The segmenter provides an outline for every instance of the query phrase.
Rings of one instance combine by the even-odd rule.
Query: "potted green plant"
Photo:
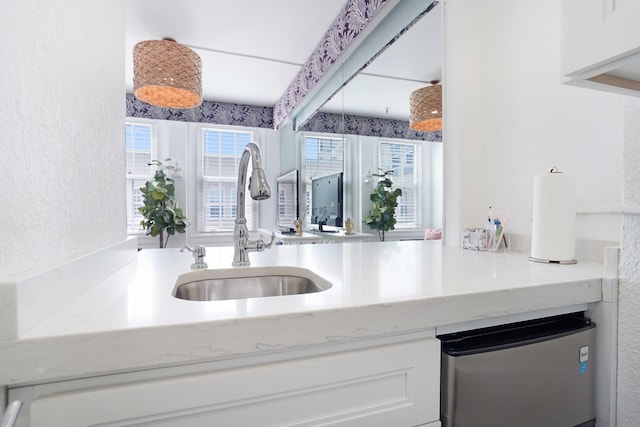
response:
[[[143,200],[144,204],[138,209],[144,218],[140,223],[141,227],[145,229],[145,233],[154,237],[159,236],[159,248],[165,248],[170,235],[174,235],[177,233],[184,233],[189,223],[181,209],[179,208],[175,199],[175,191],[174,180],[164,171],[176,169],[171,165],[164,165],[159,160],[154,160],[148,164],[158,167],[152,180],[147,181],[144,187],[139,188],[143,195]],[[172,160],[168,158],[164,162]]]
[[[402,195],[402,190],[398,188],[392,190],[393,183],[390,178],[393,171],[384,171],[380,169],[381,173],[371,175],[380,178],[369,199],[373,202],[373,206],[368,215],[363,219],[363,223],[367,225],[372,229],[377,230],[381,241],[385,241],[385,232],[394,229],[396,224],[395,213],[395,208],[397,205],[397,198]]]

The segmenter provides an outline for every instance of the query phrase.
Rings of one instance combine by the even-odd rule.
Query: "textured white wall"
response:
[[[461,227],[484,226],[489,205],[511,211],[511,229],[513,233],[530,236],[533,177],[555,166],[578,176],[578,208],[597,209],[621,205],[621,165],[623,98],[617,95],[567,86],[560,84],[560,2],[553,0],[510,1],[506,0],[451,0],[445,4],[445,65],[444,75],[445,97],[445,231],[448,244],[458,245]],[[618,241],[620,222],[612,221],[609,215],[578,215],[577,230],[589,238]]]
[[[449,0],[445,6],[445,182],[445,203],[447,243],[457,245],[459,228],[481,222],[489,204],[513,208],[513,233],[530,234],[530,212],[533,176],[553,164],[579,176],[578,208],[605,209],[622,205],[639,209],[640,199],[640,99],[560,85],[560,3],[554,0],[521,1],[497,0]],[[587,238],[590,230],[600,239],[621,242],[621,253],[619,307],[617,425],[621,427],[637,426],[640,419],[640,374],[637,369],[640,362],[640,214],[625,214],[622,219],[622,234],[612,215],[578,215],[578,228]]]
[[[640,363],[640,215],[625,215],[623,219],[620,276],[619,292],[618,353],[618,393],[617,410],[619,427],[634,427],[638,425],[640,418],[640,375],[638,368]],[[627,97],[625,113],[624,152],[624,206],[640,207],[640,99]]]
[[[125,19],[123,1],[104,1],[63,0],[52,2],[33,0],[3,0],[0,6],[0,94],[0,136],[1,144],[0,167],[2,171],[0,221],[0,279],[18,273],[47,266],[90,250],[103,248],[126,238],[126,225],[124,189],[124,119],[125,115],[124,52]]]

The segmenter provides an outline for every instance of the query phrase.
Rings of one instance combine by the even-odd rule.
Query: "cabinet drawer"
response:
[[[36,399],[30,405],[30,425],[34,427],[83,426],[98,424],[102,426],[167,426],[184,427],[208,425],[233,426],[307,426],[319,424],[349,426],[391,425],[412,426],[436,422],[439,417],[439,342],[433,338],[333,354],[208,373],[116,385],[73,392],[60,393]]]

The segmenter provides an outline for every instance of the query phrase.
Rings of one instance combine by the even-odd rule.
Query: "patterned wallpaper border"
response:
[[[154,106],[139,100],[132,93],[126,93],[126,116],[153,119],[208,123],[274,129],[273,108],[235,104],[214,102],[204,100],[200,106],[190,109],[173,109]]]
[[[349,0],[345,7],[324,35],[322,39],[274,107],[274,119],[275,127],[278,128],[283,121],[318,82],[328,69],[339,57],[362,31],[373,17],[378,13],[387,2],[387,0]]]
[[[323,133],[344,134],[416,140],[442,142],[442,132],[417,132],[409,128],[409,121],[373,118],[351,115],[344,115],[344,119],[342,114],[322,113],[317,113],[300,128],[301,131],[309,131]]]
[[[191,109],[170,109],[153,106],[137,99],[133,94],[126,93],[126,117],[218,124],[237,126],[265,128],[273,129],[273,109],[269,107],[260,107],[245,105],[203,101],[201,106]],[[299,130],[322,133],[347,134],[416,140],[435,141],[441,141],[441,132],[416,132],[410,129],[408,121],[373,118],[350,115],[344,115],[344,127],[341,114],[317,113]]]
[[[140,118],[216,124],[273,129],[273,109],[269,107],[262,107],[205,101],[198,107],[191,109],[170,109],[153,106],[137,99],[133,94],[126,93],[126,116]],[[341,114],[317,113],[299,129],[305,131],[311,131],[320,133],[347,134],[416,140],[435,141],[442,142],[441,132],[416,132],[410,129],[408,121],[373,118],[350,115],[344,115],[344,126]]]

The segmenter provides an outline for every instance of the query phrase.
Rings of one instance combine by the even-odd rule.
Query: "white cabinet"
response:
[[[640,0],[562,0],[562,73],[566,79],[565,83],[640,97],[640,26]]]
[[[98,386],[100,381],[89,379],[71,381],[72,387],[45,385],[19,388],[9,391],[12,398],[30,395],[32,400],[19,425],[37,427],[112,426],[168,426],[183,427],[212,425],[221,426],[303,426],[320,425],[359,426],[386,425],[401,426],[439,426],[440,346],[436,338],[430,338],[277,362],[220,370],[133,381]]]

